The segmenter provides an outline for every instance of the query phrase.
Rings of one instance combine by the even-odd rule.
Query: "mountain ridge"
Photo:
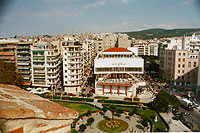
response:
[[[190,36],[194,33],[200,34],[200,28],[187,28],[183,29],[179,28],[175,29],[168,29],[156,28],[152,28],[154,29],[149,29],[138,31],[122,32],[117,32],[120,33],[124,33],[128,35],[129,37],[139,39],[147,39],[162,38],[173,37],[177,37],[187,35],[185,36]]]

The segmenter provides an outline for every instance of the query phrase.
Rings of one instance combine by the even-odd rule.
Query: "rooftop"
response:
[[[133,52],[124,48],[110,48],[103,51],[104,52]]]

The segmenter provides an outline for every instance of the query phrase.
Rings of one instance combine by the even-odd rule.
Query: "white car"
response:
[[[196,108],[200,113],[200,106],[199,106],[197,107]]]

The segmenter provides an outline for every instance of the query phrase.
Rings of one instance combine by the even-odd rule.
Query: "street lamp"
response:
[[[169,105],[169,117],[168,124],[170,124],[171,120],[171,105],[169,103],[168,107]]]
[[[154,125],[152,125],[152,133],[154,129]]]

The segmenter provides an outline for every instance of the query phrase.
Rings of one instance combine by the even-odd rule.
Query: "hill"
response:
[[[172,29],[170,30],[166,29],[154,28],[156,29],[151,29],[139,31],[123,32],[120,33],[124,33],[128,35],[130,36],[128,37],[139,39],[146,39],[163,38],[172,37],[185,36],[183,35],[189,36],[193,34],[191,33],[196,33],[200,34],[200,28],[196,28],[182,29]]]

